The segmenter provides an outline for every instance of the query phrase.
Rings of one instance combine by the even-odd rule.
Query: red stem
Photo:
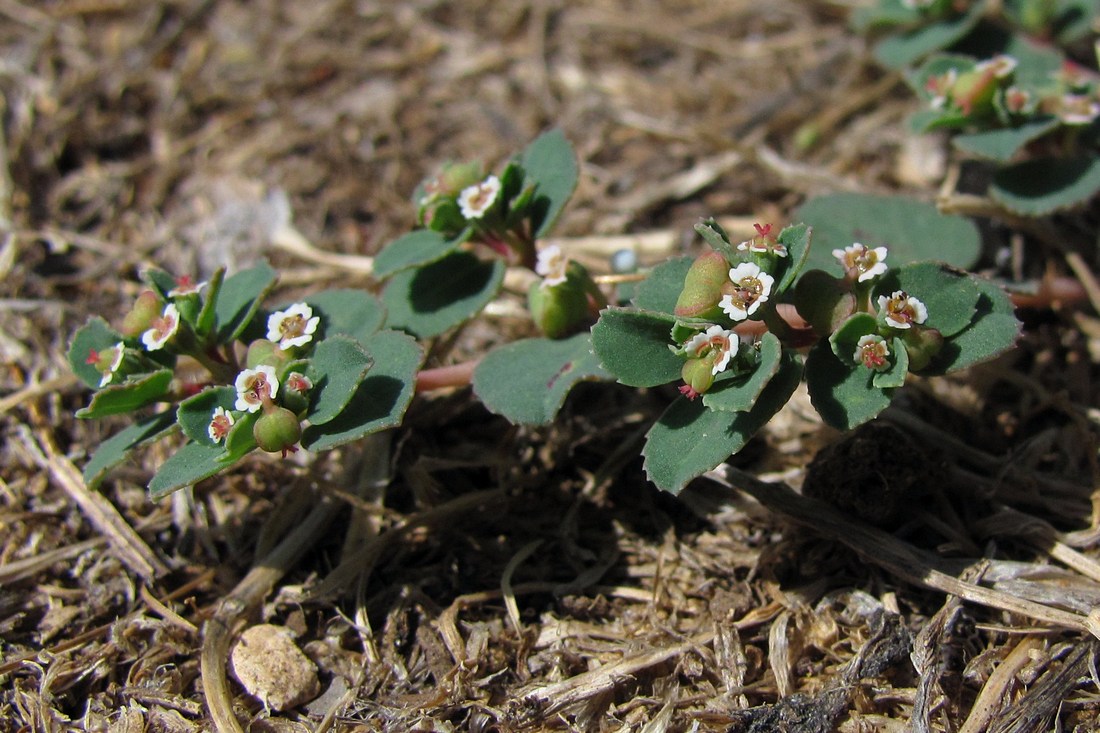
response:
[[[422,393],[440,389],[466,386],[471,383],[473,372],[480,360],[473,360],[458,364],[422,370],[416,376],[415,392]]]

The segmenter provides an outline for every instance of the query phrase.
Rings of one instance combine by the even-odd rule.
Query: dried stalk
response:
[[[800,495],[783,483],[765,483],[729,465],[723,465],[705,475],[723,487],[747,492],[765,506],[857,552],[860,556],[912,584],[959,596],[963,600],[1029,617],[1062,628],[1091,633],[1085,616],[1051,607],[967,582],[946,571],[947,563],[926,552],[900,541],[883,531],[854,520],[826,503]]]

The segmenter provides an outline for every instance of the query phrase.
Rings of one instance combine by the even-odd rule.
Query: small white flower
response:
[[[104,372],[101,380],[100,387],[104,387],[112,381],[123,360],[125,347],[123,343],[119,342],[112,348],[113,352],[113,356],[110,362],[106,365],[108,370]]]
[[[1100,103],[1087,95],[1067,94],[1061,98],[1060,107],[1058,115],[1062,122],[1067,125],[1089,125],[1100,116]]]
[[[857,282],[864,282],[885,273],[888,268],[884,261],[887,255],[887,247],[868,248],[860,243],[855,243],[843,249],[832,249],[832,254],[840,263],[850,275],[857,275]]]
[[[239,373],[235,381],[235,387],[237,391],[237,397],[234,407],[238,411],[257,412],[263,405],[265,400],[275,399],[279,384],[274,367],[266,365],[260,365],[253,369],[246,369]]]
[[[486,213],[496,200],[499,194],[501,186],[500,180],[494,175],[490,175],[482,182],[463,189],[458,196],[458,202],[463,216],[467,219],[479,219]]]
[[[558,245],[551,245],[540,250],[537,255],[537,261],[535,271],[544,278],[541,286],[546,287],[555,286],[564,283],[567,278],[567,272],[568,260]]]
[[[150,328],[144,332],[141,339],[147,350],[154,351],[163,348],[177,331],[180,324],[179,313],[175,305],[170,303],[166,307],[161,316],[153,320]]]
[[[900,329],[908,329],[913,324],[923,324],[927,318],[927,310],[924,304],[916,298],[908,295],[905,291],[898,290],[888,296],[879,296],[877,303],[880,311],[884,311],[887,325]]]
[[[726,369],[732,356],[736,354],[739,347],[739,337],[731,330],[723,329],[721,325],[713,325],[706,330],[693,336],[683,347],[684,352],[695,358],[701,358],[715,352],[719,354],[712,368],[712,375],[716,375]]]
[[[857,344],[857,348],[853,356],[854,360],[875,371],[884,371],[890,368],[890,363],[887,358],[890,353],[885,338],[877,334],[869,334],[860,338]]]
[[[208,434],[212,441],[216,443],[222,442],[226,437],[234,424],[235,420],[232,413],[227,411],[224,407],[219,406],[214,409],[211,421],[208,427]]]
[[[285,349],[296,346],[302,346],[311,341],[319,323],[319,317],[313,316],[312,308],[304,303],[297,303],[292,305],[286,311],[277,311],[269,316],[267,326],[267,339],[278,343],[280,348]]]
[[[183,275],[176,280],[176,287],[167,292],[167,296],[172,298],[201,293],[202,289],[208,284],[206,281],[195,283],[189,275]]]
[[[761,305],[769,299],[774,278],[763,271],[755,263],[741,263],[729,271],[729,276],[734,286],[734,293],[723,295],[719,304],[721,309],[732,319],[736,321],[744,320],[757,311]]]

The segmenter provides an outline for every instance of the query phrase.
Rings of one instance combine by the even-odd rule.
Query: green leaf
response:
[[[693,257],[676,257],[668,260],[653,268],[649,275],[638,285],[632,302],[638,309],[668,313],[673,312],[688,271],[693,263]]]
[[[217,313],[216,306],[224,281],[226,270],[224,266],[216,270],[208,283],[202,309],[199,314],[195,326],[197,334],[203,339],[214,330],[217,324]]]
[[[940,214],[934,205],[902,197],[872,195],[855,193],[838,193],[813,198],[802,205],[792,217],[813,226],[813,243],[807,265],[839,275],[840,266],[830,252],[859,242],[868,247],[886,246],[889,250],[888,265],[894,269],[908,262],[933,259],[964,268],[972,267],[980,255],[981,241],[977,226],[969,218]]]
[[[787,258],[791,265],[786,270],[776,289],[776,293],[783,293],[794,283],[805,267],[809,259],[813,230],[805,224],[800,224],[785,227],[776,238],[778,242],[786,246],[787,250]]]
[[[276,272],[265,262],[226,278],[219,292],[215,306],[217,343],[224,344],[236,339],[250,324],[262,301],[275,285],[277,278]]]
[[[989,196],[1010,211],[1023,216],[1038,217],[1044,216],[1083,204],[1093,198],[1100,189],[1100,159],[1094,155],[1068,159],[1033,159],[1000,169],[995,175],[989,190]]]
[[[483,358],[474,372],[473,385],[475,393],[490,411],[503,416],[514,423],[541,425],[551,423],[572,387],[582,380],[610,379],[611,375],[601,367],[592,350],[590,333],[580,333],[566,339],[554,340],[541,338],[520,340],[493,350]]]
[[[858,342],[862,337],[877,332],[877,321],[874,315],[858,311],[845,320],[828,339],[831,350],[838,359],[850,366],[858,365],[854,355],[858,347]]]
[[[99,351],[116,346],[125,339],[122,335],[110,327],[104,319],[97,316],[92,318],[75,332],[68,351],[68,362],[74,374],[90,388],[98,390],[103,376],[93,365],[86,362],[91,351]]]
[[[438,335],[478,313],[499,291],[506,269],[504,263],[498,260],[486,262],[466,252],[453,252],[437,262],[418,268],[413,268],[399,272],[391,278],[381,297],[388,312],[387,327],[405,330],[416,336],[428,338]]]
[[[100,443],[83,469],[83,478],[89,489],[95,489],[109,470],[123,462],[134,448],[158,438],[174,427],[176,423],[175,411],[166,410],[140,420],[122,430],[107,440]]]
[[[320,330],[325,338],[343,334],[363,343],[382,327],[386,317],[385,309],[380,300],[363,290],[351,289],[333,289],[320,292],[305,298],[304,302],[310,306],[321,319]]]
[[[77,417],[87,419],[131,412],[161,399],[168,392],[173,376],[172,369],[163,369],[136,378],[132,378],[118,384],[110,384],[94,394],[89,406],[76,412]]]
[[[970,124],[970,119],[966,114],[960,111],[949,109],[923,109],[910,116],[908,124],[910,129],[916,133],[925,133],[937,130],[952,130],[964,128]]]
[[[909,355],[902,338],[895,337],[890,347],[894,361],[889,369],[881,372],[875,371],[872,377],[872,386],[881,389],[894,388],[903,386],[909,371]]]
[[[890,404],[892,391],[874,386],[872,371],[862,366],[853,366],[842,362],[836,357],[827,341],[822,340],[812,348],[807,358],[805,370],[807,385],[812,404],[827,424],[841,430],[848,430],[873,418]]]
[[[829,274],[819,268],[804,272],[798,280],[792,299],[800,316],[810,323],[816,333],[821,336],[826,336],[832,332],[849,316],[856,310],[856,297],[842,279]]]
[[[1059,126],[1060,122],[1057,118],[1048,116],[1028,121],[1015,128],[998,129],[959,135],[955,136],[952,141],[955,146],[966,153],[998,162],[1006,162],[1029,143],[1045,135]]]
[[[723,255],[729,262],[737,262],[741,257],[722,226],[713,218],[709,218],[693,226],[695,231],[716,251]]]
[[[889,269],[874,288],[872,300],[877,307],[877,296],[890,296],[893,292],[901,290],[923,302],[928,310],[928,318],[925,326],[939,330],[944,337],[950,337],[967,327],[971,322],[981,291],[969,274],[935,262],[912,263],[899,269]]]
[[[984,2],[974,2],[969,11],[964,14],[884,38],[874,47],[874,54],[877,60],[885,66],[892,69],[899,69],[909,65],[935,51],[948,48],[968,34],[975,26],[981,18],[984,7]]]
[[[465,241],[463,237],[449,239],[439,232],[428,229],[420,229],[407,233],[390,243],[375,257],[373,273],[378,279],[384,279],[404,269],[426,265],[436,261],[458,248]]]
[[[578,169],[574,150],[561,130],[555,129],[540,135],[522,153],[521,164],[525,171],[527,185],[534,183],[536,187],[533,205],[535,212],[532,222],[533,235],[535,239],[545,236],[552,227],[575,190],[578,176]]]
[[[158,268],[152,267],[147,267],[141,273],[141,279],[164,300],[170,300],[166,294],[176,287],[176,278],[171,274]]]
[[[250,452],[258,446],[254,437],[253,428],[262,414],[262,410],[243,414],[239,416],[225,439],[224,453],[218,460],[223,463],[233,462]]]
[[[603,367],[623,384],[635,387],[650,387],[679,380],[684,360],[670,351],[670,331],[676,320],[669,314],[631,309],[609,308],[601,312],[600,320],[592,327],[592,342],[595,353]]]
[[[152,499],[160,499],[177,490],[194,484],[227,469],[244,455],[231,456],[224,447],[189,442],[164,462],[153,477],[148,487]]]
[[[180,402],[177,414],[178,421],[185,435],[193,441],[213,446],[218,444],[210,438],[208,430],[215,408],[220,406],[228,411],[233,409],[236,397],[236,391],[234,387],[222,386],[207,389],[191,397]]]
[[[424,357],[421,348],[414,339],[403,333],[384,330],[373,335],[364,345],[374,365],[344,410],[335,418],[321,425],[311,425],[304,430],[301,442],[306,449],[317,451],[331,449],[381,430],[399,426],[415,392],[416,374]]]
[[[923,17],[920,11],[915,8],[906,7],[898,0],[878,0],[876,4],[858,6],[854,8],[850,20],[851,28],[861,34],[880,28],[913,25],[921,21]]]
[[[371,359],[358,341],[342,336],[335,336],[317,343],[307,375],[313,382],[314,401],[308,416],[311,424],[320,425],[330,421],[342,412],[355,394],[372,364]]]
[[[1055,20],[1054,27],[1058,43],[1063,46],[1070,45],[1086,38],[1095,31],[1096,18],[1100,16],[1100,0],[1059,0],[1059,11]]]
[[[1021,324],[1014,315],[1014,307],[1008,294],[993,282],[980,277],[970,276],[971,280],[981,293],[971,325],[948,340],[929,366],[920,374],[941,374],[957,371],[994,358],[1014,347],[1021,330]]]
[[[759,364],[744,378],[716,381],[712,388],[703,395],[702,401],[707,408],[725,412],[744,412],[751,409],[769,382],[780,369],[783,353],[782,344],[774,334],[765,331],[759,343]]]
[[[798,358],[786,353],[780,368],[749,412],[732,413],[708,409],[704,404],[681,397],[674,401],[648,432],[644,450],[646,474],[652,482],[665,491],[677,493],[692,479],[717,466],[742,448],[787,402],[800,381],[802,370]]]

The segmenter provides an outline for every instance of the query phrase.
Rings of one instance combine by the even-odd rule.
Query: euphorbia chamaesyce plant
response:
[[[1011,347],[1019,332],[1008,297],[993,284],[943,264],[895,262],[886,243],[844,243],[831,249],[832,273],[810,268],[812,227],[758,224],[752,237],[735,244],[713,219],[696,227],[712,250],[694,259],[677,258],[655,268],[637,285],[630,305],[613,307],[587,271],[555,245],[539,245],[576,185],[577,167],[569,143],[557,132],[542,136],[498,173],[454,163],[419,188],[416,201],[421,228],[391,243],[377,258],[386,283],[382,302],[361,291],[332,290],[266,311],[260,306],[275,284],[275,273],[266,265],[201,283],[149,269],[144,290],[116,330],[101,318],[92,319],[73,339],[69,358],[76,373],[96,392],[83,418],[134,412],[137,421],[97,449],[84,474],[93,483],[140,444],[181,431],[183,443],[149,485],[156,496],[218,473],[257,448],[275,454],[332,447],[400,423],[418,381],[422,348],[412,337],[430,338],[472,317],[498,293],[504,266],[527,267],[538,277],[527,294],[531,317],[542,336],[503,344],[483,357],[472,372],[473,390],[488,408],[517,423],[544,424],[552,421],[570,389],[581,380],[615,380],[637,388],[674,384],[679,394],[649,432],[645,452],[648,475],[661,488],[674,491],[735,453],[786,403],[803,377],[821,417],[838,428],[852,428],[879,413],[910,374],[940,375],[993,357]],[[865,231],[886,233],[901,219],[930,212],[883,199],[870,208],[894,213]],[[969,233],[946,220],[925,231]],[[920,241],[907,243],[910,253],[926,248]]]
[[[75,372],[95,393],[88,407],[77,414],[87,419],[129,413],[135,422],[99,446],[84,471],[86,481],[93,485],[140,444],[182,433],[176,452],[161,466],[149,485],[153,495],[162,495],[225,470],[256,448],[284,456],[300,449],[323,450],[399,424],[411,397],[422,350],[410,336],[383,328],[384,310],[377,300],[364,292],[334,289],[267,312],[260,306],[277,281],[274,271],[265,264],[226,277],[222,269],[202,284],[153,269],[143,275],[147,285],[115,329],[103,318],[94,318],[74,335],[68,357]]]
[[[603,367],[624,384],[643,388],[678,382],[679,395],[649,431],[645,450],[647,475],[660,487],[673,492],[738,451],[788,400],[801,379],[805,377],[812,402],[827,423],[846,430],[870,419],[886,407],[909,374],[934,375],[956,370],[996,356],[1014,345],[1019,328],[1008,296],[992,283],[944,265],[925,261],[891,269],[888,248],[857,243],[832,251],[839,274],[803,269],[809,253],[811,230],[805,225],[788,226],[776,234],[770,225],[757,225],[756,236],[735,245],[713,220],[696,227],[713,250],[693,260],[679,259],[660,266],[640,289],[631,306],[606,309],[593,330],[593,345]]]
[[[954,146],[966,154],[989,162],[994,170],[987,195],[1001,207],[1016,215],[1043,216],[1087,202],[1100,192],[1100,78],[1095,69],[1098,61],[1094,20],[1099,7],[1094,0],[1015,0],[998,4],[976,0],[881,0],[855,14],[855,26],[879,37],[874,53],[884,65],[906,70],[906,77],[927,107],[913,116],[911,124],[918,131],[950,129]]]

